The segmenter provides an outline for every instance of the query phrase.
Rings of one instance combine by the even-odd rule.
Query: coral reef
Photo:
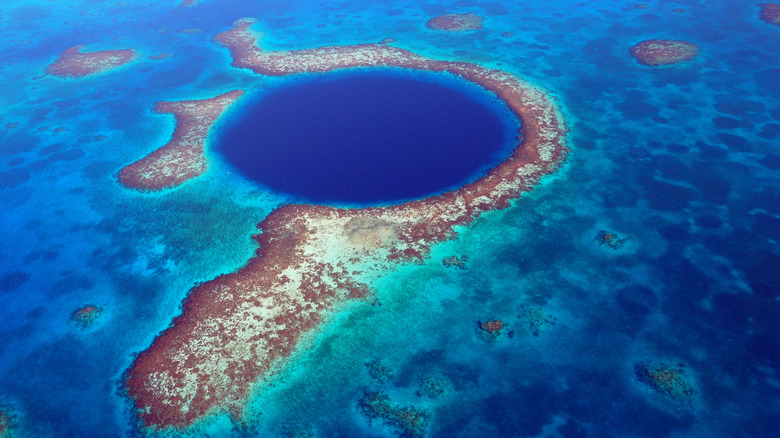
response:
[[[496,319],[494,320],[488,320],[483,322],[479,322],[479,328],[484,332],[490,335],[496,336],[500,335],[501,331],[504,327],[504,322],[500,320]]]
[[[420,397],[425,396],[432,399],[436,399],[441,397],[448,393],[451,387],[451,385],[448,380],[442,377],[436,377],[431,376],[420,379],[419,384],[419,389],[416,394]]]
[[[688,373],[684,365],[680,364],[673,366],[663,363],[652,364],[644,362],[641,362],[635,365],[635,372],[637,379],[658,393],[680,402],[689,401],[696,393]]]
[[[481,29],[483,18],[475,13],[460,14],[454,13],[447,13],[432,18],[427,21],[426,27],[433,30],[452,32],[460,32]]]
[[[641,42],[631,48],[630,52],[640,64],[651,66],[657,66],[668,65],[690,60],[696,57],[699,52],[698,47],[690,42],[671,40],[661,40],[654,39]]]
[[[370,421],[374,419],[380,419],[397,430],[402,437],[417,437],[424,436],[429,422],[429,415],[426,411],[410,407],[404,407],[392,405],[387,395],[379,392],[366,392],[359,403],[362,412]]]
[[[190,290],[181,313],[166,330],[159,334],[149,348],[139,354],[126,374],[125,387],[141,424],[153,431],[187,427],[210,414],[227,413],[239,425],[246,421],[245,408],[254,388],[283,370],[292,353],[314,337],[323,323],[351,300],[370,301],[370,282],[402,263],[419,262],[427,257],[433,244],[456,237],[455,227],[472,223],[482,212],[509,207],[511,201],[534,187],[542,177],[556,171],[569,151],[565,143],[566,125],[553,100],[540,90],[506,72],[467,63],[434,60],[385,44],[367,44],[274,52],[265,51],[257,46],[257,37],[248,29],[254,20],[238,20],[233,28],[215,36],[216,41],[231,49],[234,67],[247,68],[258,74],[276,76],[304,73],[322,73],[345,68],[388,67],[445,72],[482,86],[502,100],[522,122],[517,145],[511,156],[477,181],[440,195],[387,207],[347,209],[324,206],[286,204],[273,211],[258,226],[261,232],[254,237],[260,243],[256,256],[237,272],[217,277]],[[188,143],[196,143],[202,158],[202,138],[213,120],[187,122],[198,127],[197,139],[187,138]],[[165,177],[170,167],[161,166],[138,172],[150,181]],[[209,116],[220,113],[207,110]]]
[[[292,426],[290,427],[285,427],[281,434],[281,438],[313,438],[314,434],[311,430],[303,427],[297,426]]]
[[[87,328],[95,324],[105,310],[103,308],[95,305],[86,305],[74,311],[71,316],[71,320],[81,327]]]
[[[0,405],[0,438],[9,438],[10,436],[11,422],[9,417],[5,409]]]
[[[82,45],[69,48],[64,51],[56,61],[47,67],[46,73],[50,75],[62,78],[79,78],[112,70],[128,63],[138,58],[138,54],[135,50],[129,49],[86,52],[81,51],[85,46]]]
[[[780,4],[765,3],[761,5],[760,18],[767,23],[775,25],[780,27]]]
[[[453,255],[453,256],[446,257],[441,261],[445,267],[451,268],[466,269],[466,262],[468,261],[468,257],[464,255],[462,256]]]
[[[377,359],[367,364],[369,376],[381,384],[387,383],[392,375],[392,369],[381,360]]]
[[[175,187],[203,173],[207,167],[207,162],[204,156],[204,141],[211,127],[220,115],[244,93],[240,90],[236,90],[208,99],[171,102],[158,102],[154,110],[159,113],[173,113],[176,117],[176,127],[171,140],[165,145],[139,160],[121,169],[118,175],[118,180],[123,186],[144,191],[155,191]]]
[[[555,324],[555,319],[547,314],[541,307],[529,306],[522,306],[519,318],[526,323],[534,336],[538,336],[541,330],[548,325]]]
[[[600,230],[595,237],[594,240],[603,246],[606,246],[615,250],[620,249],[627,241],[627,239],[620,237],[617,233]]]

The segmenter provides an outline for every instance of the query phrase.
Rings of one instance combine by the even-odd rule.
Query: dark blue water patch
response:
[[[776,170],[780,169],[780,156],[773,154],[767,154],[757,162],[760,164],[760,165],[769,169]]]
[[[738,120],[730,117],[726,117],[720,116],[721,117],[716,117],[712,119],[713,124],[717,127],[723,129],[733,129],[741,127],[742,123]]]
[[[700,152],[702,159],[709,161],[717,161],[728,156],[728,151],[722,147],[710,145],[700,141],[696,141],[696,145]]]
[[[12,155],[27,152],[33,150],[38,145],[39,141],[38,139],[34,137],[21,132],[18,132],[7,134],[0,132],[0,154],[5,155]]]
[[[742,118],[746,118],[752,114],[758,113],[762,113],[765,109],[764,105],[760,102],[748,100],[737,99],[731,94],[715,95],[718,102],[714,106],[716,110],[722,113],[733,115]]]
[[[558,434],[564,438],[579,438],[588,436],[587,429],[585,429],[584,425],[572,420],[568,420],[563,425],[559,426],[557,430]]]
[[[660,181],[654,181],[646,187],[647,191],[646,197],[649,202],[650,208],[659,211],[669,212],[682,210],[689,206],[690,201],[697,198],[696,192],[689,188]]]
[[[30,170],[26,168],[14,168],[1,172],[0,173],[0,190],[11,188],[15,187],[23,183],[29,179],[31,174]]]
[[[659,227],[658,230],[662,237],[666,238],[670,243],[679,244],[684,244],[688,242],[690,235],[687,223],[679,223],[675,224],[667,224]]]
[[[757,213],[752,216],[753,222],[751,229],[759,235],[775,240],[780,240],[780,218],[763,213]]]
[[[89,278],[68,272],[62,274],[65,276],[52,284],[51,289],[52,294],[58,296],[70,293],[79,290],[87,290],[93,287],[93,283]]]
[[[704,173],[707,169],[701,169],[703,171],[689,181],[700,191],[703,198],[717,204],[725,204],[728,200],[729,195],[731,191],[731,182],[716,175],[709,175]]]
[[[716,229],[722,227],[723,221],[718,216],[712,215],[703,215],[694,217],[694,222],[699,228]]]
[[[65,151],[51,154],[48,158],[50,162],[63,161],[73,161],[83,157],[85,154],[82,150],[78,149],[72,149]]]
[[[678,155],[687,153],[690,149],[690,147],[685,145],[677,144],[669,144],[666,148],[668,152],[675,154],[679,154]]]
[[[106,368],[117,365],[106,360],[109,352],[117,354],[112,348],[101,348],[97,351],[79,343],[73,336],[68,336],[63,339],[47,345],[38,344],[36,349],[24,359],[19,361],[6,375],[0,376],[0,386],[13,390],[25,407],[26,421],[47,430],[56,431],[56,436],[79,436],[83,437],[106,436],[120,436],[117,423],[113,421],[115,413],[107,378]]]
[[[659,115],[656,115],[652,117],[652,119],[653,121],[658,124],[669,124],[669,120],[666,118]]]
[[[514,147],[517,122],[506,106],[485,90],[448,76],[403,70],[378,69],[306,77],[295,79],[262,95],[259,100],[249,103],[219,130],[215,138],[216,150],[226,161],[251,180],[277,191],[314,203],[373,205],[429,196],[473,181],[507,157]]]
[[[385,14],[389,16],[398,16],[403,14],[404,12],[404,10],[400,9],[391,9],[386,11],[385,10]]]
[[[67,147],[64,143],[56,143],[48,146],[46,146],[38,150],[38,155],[46,155],[61,151]]]
[[[5,274],[0,277],[0,292],[11,292],[16,290],[23,285],[29,281],[30,277],[26,272],[22,271],[13,271]]]
[[[743,137],[736,135],[728,133],[719,133],[715,136],[725,145],[731,150],[742,151],[747,151],[750,149],[750,145],[748,141]]]
[[[447,12],[447,6],[439,3],[427,3],[427,2],[420,5],[420,8],[426,13],[432,15],[441,14]]]
[[[664,274],[663,278],[666,286],[666,290],[663,294],[664,299],[669,302],[674,301],[672,297],[678,297],[680,300],[689,304],[695,304],[700,300],[706,297],[712,285],[713,281],[689,259],[676,252],[671,251],[656,260],[656,269]]]
[[[748,205],[744,208],[747,210],[754,208],[758,208],[766,210],[769,214],[780,214],[780,187],[776,186],[765,186],[760,191],[752,192],[746,197],[745,201]]]
[[[627,100],[615,105],[622,113],[624,117],[630,120],[647,120],[657,115],[659,110],[657,107],[651,104],[644,102],[632,100]]]
[[[648,287],[643,285],[631,285],[620,289],[616,293],[616,301],[622,309],[634,315],[644,317],[657,305],[658,299],[654,291]]]
[[[601,185],[602,189],[599,192],[602,198],[603,205],[608,208],[619,207],[632,207],[639,201],[639,195],[625,180],[618,179],[604,181]]]
[[[690,177],[691,168],[678,158],[672,155],[659,155],[653,157],[653,162],[658,172],[665,178],[672,180],[680,181],[685,180]]]
[[[696,70],[671,69],[663,70],[659,69],[653,71],[654,78],[651,84],[656,88],[663,88],[669,85],[673,85],[682,86],[700,82],[700,73]]]
[[[780,94],[780,69],[773,68],[771,69],[766,69],[755,73],[753,76],[760,93]]]
[[[480,5],[485,11],[487,13],[491,15],[498,16],[508,15],[509,13],[505,6],[500,2],[487,2]]]
[[[765,139],[770,140],[775,139],[780,133],[780,124],[774,123],[766,123],[761,129],[758,133],[758,137],[759,136]]]

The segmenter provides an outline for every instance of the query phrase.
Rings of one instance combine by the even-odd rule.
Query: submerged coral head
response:
[[[636,45],[631,48],[631,53],[639,63],[649,66],[659,66],[675,64],[695,58],[699,52],[699,48],[695,44],[685,41],[652,39],[644,41]]]
[[[433,30],[452,32],[460,32],[481,29],[483,20],[482,17],[475,13],[460,14],[454,13],[447,13],[432,18],[426,23],[426,27]]]

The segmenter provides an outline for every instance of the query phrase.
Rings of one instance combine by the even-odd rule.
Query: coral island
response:
[[[410,407],[404,407],[392,405],[387,395],[379,392],[366,392],[359,403],[362,412],[370,421],[373,419],[381,419],[387,424],[393,427],[404,437],[415,437],[424,436],[429,420],[429,415],[426,411]]]
[[[657,66],[668,65],[690,60],[696,57],[699,52],[699,48],[695,44],[684,41],[651,39],[644,41],[632,47],[630,51],[631,53],[639,63],[649,66]]]
[[[658,393],[680,402],[689,401],[696,393],[688,373],[683,363],[672,367],[663,363],[651,364],[641,362],[635,365],[635,372],[637,379]]]
[[[156,430],[187,427],[211,414],[228,413],[239,425],[246,421],[244,408],[254,392],[285,367],[293,353],[312,340],[323,323],[348,302],[357,300],[368,301],[372,294],[367,284],[402,263],[423,261],[435,243],[456,237],[455,227],[472,223],[482,212],[506,208],[513,199],[532,189],[542,177],[557,170],[567,155],[565,122],[554,102],[546,93],[509,73],[468,63],[435,60],[385,44],[365,44],[274,52],[261,50],[249,26],[255,21],[238,20],[233,28],[217,35],[214,39],[231,50],[234,65],[263,75],[280,76],[303,73],[322,73],[346,68],[389,67],[441,72],[478,84],[500,98],[522,122],[516,147],[511,156],[478,180],[447,193],[391,206],[346,209],[326,206],[288,204],[275,209],[258,225],[260,232],[254,238],[261,244],[255,256],[237,272],[221,276],[192,288],[183,304],[182,312],[135,360],[125,375],[124,386],[142,426]],[[145,179],[153,180],[172,169],[165,165],[143,171]],[[197,126],[199,136],[207,132],[210,122],[199,120],[187,122],[177,118],[177,122]],[[197,147],[202,156],[202,136]]]
[[[132,61],[138,58],[138,54],[134,49],[109,50],[86,52],[81,51],[85,46],[82,45],[69,48],[62,52],[58,59],[47,67],[46,73],[50,75],[62,78],[80,78],[91,75],[106,72],[115,69]]]
[[[200,175],[207,169],[207,161],[204,155],[204,143],[209,130],[219,116],[244,93],[240,90],[235,90],[216,97],[202,100],[190,100],[174,102],[158,102],[154,110],[159,113],[173,113],[176,118],[176,127],[170,142],[139,160],[121,169],[118,175],[119,182],[126,187],[146,191],[155,191],[171,188]]]
[[[426,22],[426,27],[433,30],[453,32],[460,32],[481,29],[483,20],[482,17],[475,13],[460,14],[454,13],[449,13],[437,16],[430,19]]]

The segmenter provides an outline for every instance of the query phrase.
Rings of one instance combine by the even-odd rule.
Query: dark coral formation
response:
[[[637,379],[658,393],[680,402],[690,401],[696,392],[693,386],[688,372],[683,364],[679,364],[673,366],[662,363],[653,364],[642,362],[635,365],[635,372]]]
[[[767,23],[775,25],[780,27],[780,4],[765,3],[761,5],[760,18]]]
[[[500,335],[501,331],[504,327],[504,322],[500,320],[496,319],[494,320],[488,320],[483,322],[479,322],[479,328],[486,333],[491,335],[496,336]]]
[[[299,426],[293,426],[289,427],[285,427],[281,434],[281,438],[314,438],[314,433],[310,429]]]
[[[0,406],[0,438],[10,438],[12,425],[10,417],[5,407]]]
[[[100,317],[104,311],[104,308],[94,305],[85,305],[72,313],[71,320],[81,327],[86,328],[91,327]]]
[[[626,243],[627,239],[621,237],[616,233],[603,230],[600,230],[595,237],[594,240],[603,246],[606,246],[615,250],[619,249]]]
[[[366,392],[359,403],[362,412],[369,420],[378,419],[382,420],[387,424],[395,428],[402,437],[419,437],[424,436],[430,419],[428,412],[416,408],[393,405],[386,394],[379,392]]]
[[[419,389],[416,394],[421,397],[424,396],[432,399],[436,399],[446,395],[449,391],[451,386],[448,380],[442,377],[435,377],[431,376],[420,379],[419,384]]]
[[[475,13],[460,14],[454,13],[449,13],[434,17],[427,21],[426,25],[429,29],[450,32],[460,32],[481,29],[483,20],[482,17]]]
[[[91,75],[106,72],[126,64],[136,59],[139,55],[135,50],[129,49],[86,52],[80,51],[86,46],[75,46],[64,51],[56,61],[47,67],[46,74],[63,78],[80,78]]]
[[[466,262],[468,261],[468,257],[464,255],[462,256],[453,255],[453,256],[446,257],[441,261],[445,267],[451,268],[466,269]]]
[[[541,307],[531,306],[523,306],[519,318],[526,323],[534,336],[538,336],[543,328],[547,326],[555,323],[555,319],[546,313]]]
[[[696,57],[699,52],[699,48],[695,44],[685,41],[652,39],[644,41],[632,47],[630,51],[639,63],[649,66],[656,66],[669,65],[690,60]]]
[[[377,359],[367,364],[368,370],[369,375],[380,384],[384,384],[388,382],[392,375],[392,369],[381,360]]]

